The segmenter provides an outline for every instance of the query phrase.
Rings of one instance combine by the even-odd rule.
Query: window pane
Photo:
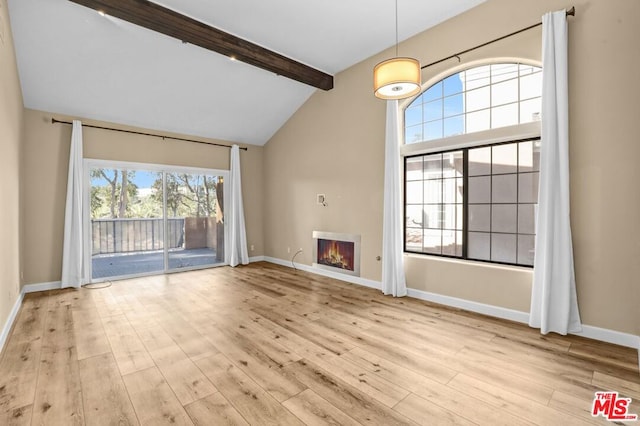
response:
[[[509,175],[501,175],[493,176],[492,181],[492,203],[517,203],[517,183],[518,179],[516,174],[511,174]]]
[[[491,234],[491,260],[499,262],[512,263],[516,263],[516,235],[502,234]]]
[[[494,146],[492,149],[492,174],[498,174],[513,173],[517,172],[518,156],[518,149],[517,144],[510,144]]]
[[[443,88],[443,84],[442,81],[437,83],[423,93],[423,102],[428,102],[438,98],[444,97],[442,92]]]
[[[463,246],[464,242],[463,237],[463,232],[461,231],[457,231],[456,234],[456,251],[455,255],[459,257],[461,257],[463,253]]]
[[[424,231],[423,243],[424,247],[423,251],[426,253],[441,254],[441,232],[443,231],[437,230],[433,230],[429,229]]]
[[[537,203],[538,193],[539,173],[524,173],[519,175],[519,181],[518,190],[519,202],[524,203]]]
[[[496,106],[519,101],[518,100],[518,79],[514,80],[510,80],[495,84],[491,85],[491,102],[492,106]]]
[[[459,178],[457,179],[456,190],[456,196],[457,194],[456,202],[460,204],[464,202],[464,182],[463,178]]]
[[[532,204],[520,204],[518,207],[518,233],[523,234],[535,234],[535,211],[536,205]]]
[[[468,201],[470,204],[483,203],[491,203],[491,177],[487,176],[481,177],[469,177],[468,182],[469,187],[468,190]]]
[[[456,135],[465,134],[464,127],[464,116],[460,115],[455,117],[446,118],[444,121],[444,137],[452,136]]]
[[[464,89],[469,90],[484,86],[488,86],[490,83],[490,66],[483,66],[474,68],[465,71],[464,80],[466,88]]]
[[[533,266],[534,261],[535,243],[535,237],[528,235],[518,235],[518,246],[517,263],[524,265]]]
[[[422,124],[422,109],[421,105],[416,107],[412,107],[405,110],[405,127],[409,127]]]
[[[448,178],[443,180],[443,202],[449,204],[455,204],[457,201],[457,179],[453,178]]]
[[[490,110],[482,110],[476,112],[470,113],[466,115],[466,132],[469,133],[487,130],[490,129]]]
[[[457,151],[455,152],[449,152],[443,154],[443,177],[455,177],[462,176],[463,170],[463,155],[462,151]]]
[[[442,154],[435,154],[435,155],[424,156],[424,179],[436,179],[442,177]]]
[[[424,204],[436,204],[442,202],[442,179],[436,179],[434,180],[428,180],[424,181]]]
[[[468,151],[469,161],[468,170],[469,176],[486,175],[490,174],[491,170],[491,147],[481,148],[471,149]]]
[[[473,90],[466,93],[466,112],[477,111],[475,110],[490,108],[490,89],[488,86]]]
[[[459,74],[454,74],[444,80],[444,96],[447,96],[463,92],[462,91],[462,83],[461,78]]]
[[[406,208],[406,221],[405,223],[407,228],[423,228],[423,205],[408,205]]]
[[[492,221],[491,228],[492,232],[515,233],[517,232],[517,204],[509,204],[505,205],[492,205]]]
[[[422,241],[423,231],[420,229],[407,229],[406,232],[405,242],[406,246],[406,250],[411,251],[422,251]]]
[[[519,172],[539,171],[540,155],[540,141],[538,140],[534,141],[521,142],[519,145]]]
[[[540,121],[541,117],[541,98],[537,98],[531,99],[520,103],[520,123],[525,123],[537,121]]]
[[[520,78],[520,99],[527,99],[541,96],[540,95],[542,90],[542,73],[537,73],[524,76]]]
[[[405,130],[405,143],[410,143],[419,142],[423,140],[422,128],[421,124],[417,126],[407,127]]]
[[[443,132],[443,127],[442,129],[443,124],[441,120],[427,123],[424,124],[424,140],[430,140],[442,138]]]
[[[414,143],[420,141],[427,141],[457,135],[531,122],[540,120],[542,71],[539,67],[509,63],[504,63],[477,67],[447,77],[428,89],[412,102],[405,111],[405,143]],[[423,118],[418,117],[421,109]],[[421,124],[423,129],[415,129]]]
[[[491,67],[491,73],[492,83],[494,84],[497,82],[503,81],[511,79],[518,77],[518,64],[492,64]]]
[[[424,228],[438,229],[442,229],[442,217],[443,213],[441,203],[436,205],[424,205],[424,214],[423,218]]]
[[[520,75],[522,76],[530,74],[536,72],[540,72],[541,69],[539,67],[530,65],[520,64],[519,68],[520,70]]]
[[[454,230],[458,229],[457,216],[457,205],[453,204],[443,204],[443,217],[442,228],[445,229]]]
[[[484,233],[469,232],[468,235],[468,248],[467,246],[468,257],[472,259],[485,260],[490,260],[490,234]]]
[[[438,120],[442,118],[443,112],[443,99],[439,99],[431,102],[424,104],[424,120],[425,122],[429,121]]]
[[[455,95],[444,98],[444,117],[449,117],[462,114],[464,113],[464,107],[463,100],[464,98],[462,94]]]
[[[456,255],[456,236],[457,232],[455,231],[444,230],[442,234],[442,254],[451,255]]]
[[[518,124],[519,117],[518,112],[518,104],[516,103],[493,108],[491,110],[491,116],[492,122],[491,127],[496,128]]]
[[[408,181],[419,180],[423,179],[423,157],[417,157],[413,158],[406,158],[405,165],[406,178]]]
[[[492,229],[490,228],[491,210],[491,205],[468,205],[468,221],[469,219],[468,227],[470,231],[481,231],[488,232]]]
[[[407,182],[405,186],[406,196],[406,204],[423,204],[423,181],[414,181],[412,182]]]

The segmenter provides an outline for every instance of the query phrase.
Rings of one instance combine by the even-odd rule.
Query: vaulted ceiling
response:
[[[263,145],[317,89],[219,54],[95,11],[67,0],[9,0],[9,9],[25,106],[30,108],[153,129],[259,145]],[[393,45],[395,41],[394,0],[162,0],[155,3],[283,55],[331,75],[335,74]],[[402,41],[486,0],[398,0],[399,37]]]

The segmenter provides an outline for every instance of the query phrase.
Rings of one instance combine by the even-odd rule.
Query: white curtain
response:
[[[225,220],[227,220],[228,232],[228,245],[225,249],[226,262],[230,265],[234,267],[241,263],[247,265],[249,260],[247,247],[241,184],[240,158],[238,145],[234,144],[231,149],[230,173],[228,189],[229,187],[228,205],[225,214]]]
[[[84,283],[83,246],[84,237],[82,216],[83,206],[83,152],[82,123],[75,119],[72,124],[72,131],[69,161],[68,179],[66,201],[64,234],[62,268],[61,287],[74,287],[78,288]]]
[[[564,335],[570,332],[578,332],[582,329],[579,314],[576,293],[570,220],[568,96],[567,24],[565,10],[544,14],[542,48],[543,68],[541,152],[537,226],[536,236],[533,285],[529,325],[541,329],[541,333],[556,332]]]
[[[382,281],[382,290],[384,294],[396,297],[406,296],[407,294],[403,262],[403,239],[402,228],[403,210],[401,197],[400,162],[399,144],[400,140],[400,128],[398,116],[398,100],[387,101],[385,156],[384,199],[383,218]]]

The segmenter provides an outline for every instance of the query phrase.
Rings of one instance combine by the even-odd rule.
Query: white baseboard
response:
[[[465,310],[525,324],[529,323],[529,313],[467,300],[439,294],[408,288],[408,296],[415,298]],[[587,325],[583,325],[583,331],[579,333],[571,333],[579,336],[627,347],[638,349],[639,355],[639,370],[640,368],[640,336]],[[307,265],[295,263],[295,267],[301,270],[380,290],[382,287],[381,282],[319,269]],[[292,262],[263,255],[261,260],[292,268]]]
[[[259,262],[261,261],[265,261],[265,256],[254,256],[249,258],[249,263]]]
[[[588,325],[582,325],[583,331],[578,333],[570,333],[578,336],[615,344],[636,349],[637,347],[640,357],[640,336],[630,334]],[[640,359],[639,361],[639,369],[640,367]]]
[[[295,268],[308,272],[328,277],[363,286],[375,289],[382,290],[381,282],[354,276],[347,275],[312,267],[308,265],[297,263],[295,263]],[[291,261],[284,260],[267,256],[262,260],[272,263],[291,268],[293,268],[293,265]]]
[[[529,324],[529,313],[467,300],[413,289],[407,289],[409,296],[419,299],[441,304],[491,316],[526,324]],[[576,335],[591,339],[619,345],[636,349],[637,348],[639,352],[639,370],[640,368],[640,336],[587,325],[582,325],[583,331],[579,333],[570,333]]]
[[[7,339],[11,330],[13,324],[16,318],[20,308],[24,295],[22,291],[18,296],[6,321],[0,335],[0,353],[1,353],[5,345]]]
[[[0,335],[0,353],[4,347],[6,340],[19,311],[25,294],[30,293],[60,288],[61,282],[57,281],[55,282],[51,282],[32,284],[24,285],[22,288],[20,293],[4,326]]]
[[[408,296],[419,299],[465,310],[495,317],[509,320],[521,323],[528,323],[529,313],[467,300],[425,291],[407,288]]]
[[[22,293],[25,294],[30,293],[50,290],[57,289],[61,288],[61,281],[55,281],[53,282],[48,282],[32,284],[24,285],[22,289]]]

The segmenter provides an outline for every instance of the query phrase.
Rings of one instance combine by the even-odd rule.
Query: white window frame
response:
[[[398,107],[398,116],[402,118],[401,126],[403,143],[400,147],[401,162],[405,163],[405,157],[480,146],[489,145],[518,140],[541,138],[541,121],[537,121],[490,129],[483,131],[470,133],[408,144],[404,143],[404,111],[413,101],[432,86],[442,80],[461,71],[480,66],[503,63],[517,63],[542,67],[541,63],[533,61],[513,58],[494,58],[490,60],[482,60],[466,63],[446,70],[429,79],[423,84],[422,89],[417,95],[400,103]],[[519,270],[532,268],[527,266],[505,264],[452,257],[446,257],[424,253],[404,252],[404,255],[418,257],[427,256],[432,259],[448,262],[457,262],[479,264],[498,268]],[[401,190],[404,195],[404,166],[403,167],[402,186]],[[403,209],[407,202],[402,198]],[[403,239],[407,231],[403,229]]]

